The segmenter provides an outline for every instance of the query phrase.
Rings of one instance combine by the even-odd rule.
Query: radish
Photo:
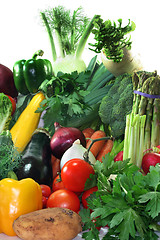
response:
[[[151,152],[149,153],[147,153],[143,156],[142,161],[142,168],[145,174],[147,174],[149,171],[150,166],[154,166],[159,163],[160,165],[160,154]]]

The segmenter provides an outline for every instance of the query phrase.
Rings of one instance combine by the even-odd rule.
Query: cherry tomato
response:
[[[47,185],[42,184],[40,185],[42,192],[42,196],[46,197],[47,198],[50,196],[51,192],[51,188]]]
[[[52,190],[53,192],[60,189],[65,189],[64,185],[62,181],[58,181],[60,180],[59,174],[57,177],[55,177],[54,181],[53,179]]]
[[[12,104],[12,111],[11,115],[13,115],[16,109],[16,100],[15,102],[14,98],[10,97],[12,96],[7,95],[10,100]]]
[[[80,209],[80,201],[77,195],[74,193],[66,189],[61,189],[52,193],[49,197],[47,203],[47,207],[51,207],[50,208],[54,207],[58,207],[67,208],[73,211],[78,212]]]
[[[47,198],[44,196],[42,196],[42,200],[43,208],[46,208],[47,204],[48,198]]]
[[[96,185],[95,187],[93,187],[90,189],[85,191],[82,195],[82,204],[84,208],[88,208],[87,198],[94,192],[95,192],[99,189],[98,188]]]
[[[61,171],[61,177],[65,187],[67,189],[74,192],[80,192],[84,191],[84,189],[86,181],[90,176],[90,174],[94,174],[95,173],[93,167],[87,162],[81,159],[75,158],[76,159],[72,159],[67,162],[66,162]]]

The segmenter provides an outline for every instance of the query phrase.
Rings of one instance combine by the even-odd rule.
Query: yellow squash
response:
[[[32,179],[30,178],[23,179],[19,181],[9,178],[5,178],[0,181],[0,233],[4,233],[9,236],[15,236],[16,234],[13,229],[13,222],[20,216],[27,213],[42,209],[42,193],[40,185]]]
[[[42,113],[38,113],[34,112],[40,107],[40,104],[45,98],[44,94],[42,92],[38,92],[31,100],[27,106],[21,114],[18,119],[14,126],[12,127],[10,131],[11,133],[13,142],[15,146],[19,152],[23,152],[23,151],[31,139],[33,133],[36,129],[38,126],[41,114]]]

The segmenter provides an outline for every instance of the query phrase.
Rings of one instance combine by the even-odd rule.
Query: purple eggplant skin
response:
[[[14,82],[13,73],[9,68],[2,64],[0,64],[0,92],[4,92],[3,93],[12,97],[15,98],[18,96],[18,92],[15,86]]]

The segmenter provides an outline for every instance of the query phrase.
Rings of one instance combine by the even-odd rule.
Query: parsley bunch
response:
[[[59,72],[57,76],[53,76],[51,80],[47,80],[43,82],[39,89],[45,93],[46,99],[42,101],[41,106],[37,111],[40,112],[44,111],[46,108],[47,112],[48,113],[44,115],[44,119],[47,124],[46,124],[49,129],[53,129],[53,127],[49,126],[49,124],[53,125],[53,124],[52,118],[53,120],[54,118],[54,123],[56,121],[64,123],[61,125],[64,125],[68,119],[72,118],[74,115],[79,116],[83,114],[84,110],[89,108],[89,106],[84,100],[84,96],[86,96],[88,92],[86,89],[86,86],[88,82],[87,72],[83,72],[79,74],[77,71],[74,72],[72,74]],[[51,117],[52,119],[48,119],[48,117],[50,118]]]
[[[84,232],[82,237],[87,240],[93,240],[91,239],[99,240],[99,232],[95,227],[109,225],[108,231],[102,239],[109,239],[130,240],[135,239],[139,240],[142,239],[146,240],[153,239],[158,239],[158,235],[154,231],[160,228],[157,223],[160,218],[160,164],[150,168],[150,172],[145,177],[135,165],[129,164],[129,159],[122,162],[114,162],[111,154],[107,154],[102,164],[98,160],[94,167],[96,175],[92,177],[92,183],[96,178],[98,189],[98,191],[90,196],[87,200],[89,207],[92,211],[91,214],[89,209],[83,209],[80,211],[80,215],[84,224],[84,230],[91,229],[88,231]],[[86,184],[86,187],[90,185],[89,179]],[[96,218],[96,226],[92,220]],[[117,177],[113,181],[113,175]]]

